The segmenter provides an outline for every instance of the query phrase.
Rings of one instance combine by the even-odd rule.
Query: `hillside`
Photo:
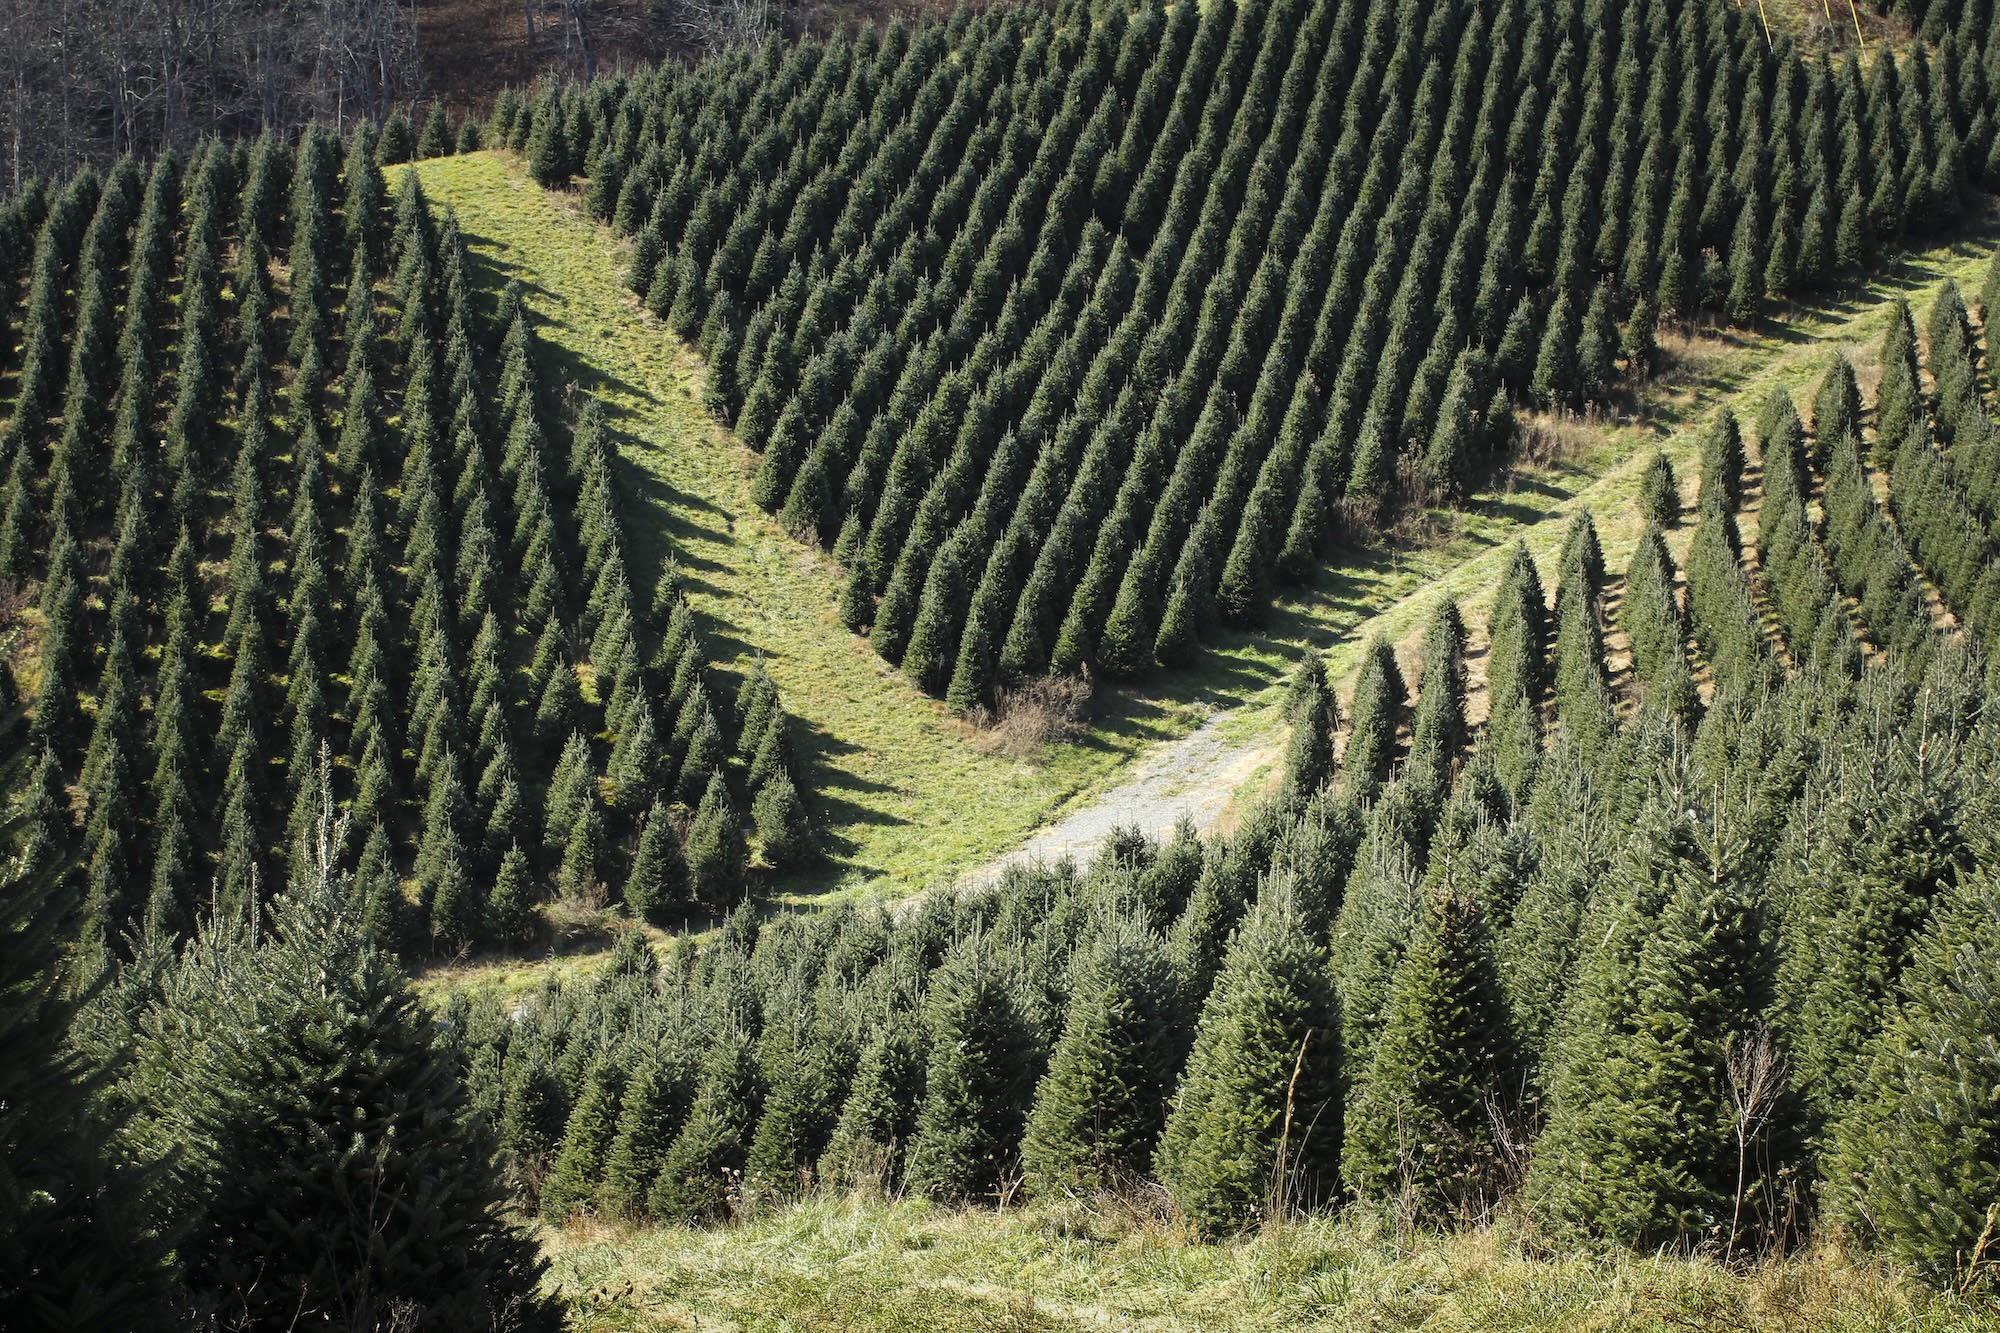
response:
[[[845,885],[900,892],[941,880],[1004,849],[1069,798],[1100,783],[1151,740],[1186,730],[1199,715],[1198,689],[1113,701],[1093,726],[1091,743],[1050,745],[1027,761],[982,750],[971,731],[861,651],[836,619],[840,575],[829,559],[793,544],[748,498],[755,462],[699,406],[701,365],[690,351],[644,315],[616,283],[619,246],[568,200],[538,190],[515,163],[490,153],[427,162],[419,169],[428,196],[455,210],[474,254],[536,292],[546,342],[559,351],[550,368],[613,407],[611,425],[624,450],[638,549],[648,561],[672,552],[688,574],[689,596],[715,630],[710,642],[740,671],[761,657],[805,726],[798,739],[816,791],[816,810],[836,869],[809,871],[787,887],[810,894]]]
[[[2000,12],[1983,0],[1908,0],[1880,13],[1718,0],[1060,0],[839,24],[858,4],[687,59],[499,88],[483,121],[394,112],[424,20],[510,43],[515,11],[303,10],[278,46],[229,0],[194,78],[264,68],[257,122],[246,90],[98,86],[123,37],[66,27],[48,125],[115,95],[118,113],[17,153],[0,238],[0,1322],[26,1329],[556,1328],[2000,1327],[2000,1130]],[[762,4],[667,3],[644,22],[757,28]],[[578,39],[609,10],[583,1],[517,15]],[[317,34],[374,15],[337,68],[304,69]]]
[[[634,496],[658,518],[635,525],[642,550],[687,550],[702,572],[688,591],[740,668],[761,657],[801,719],[835,871],[809,870],[785,886],[792,901],[820,900],[830,886],[895,893],[947,883],[1025,845],[1027,855],[1087,857],[1113,825],[1135,824],[1157,838],[1190,810],[1204,829],[1262,784],[1283,745],[1282,682],[1302,653],[1320,652],[1345,696],[1368,638],[1387,636],[1413,671],[1425,607],[1440,591],[1464,598],[1472,626],[1483,624],[1484,599],[1516,538],[1549,567],[1573,513],[1591,513],[1614,566],[1627,556],[1640,528],[1632,499],[1652,448],[1666,451],[1691,497],[1700,420],[1725,403],[1747,417],[1775,385],[1803,393],[1822,369],[1827,347],[1846,347],[1865,370],[1888,306],[1950,277],[1974,287],[1999,222],[1986,210],[1947,246],[1902,256],[1893,269],[1830,301],[1790,301],[1757,330],[1707,328],[1673,343],[1657,376],[1625,386],[1610,412],[1527,417],[1524,430],[1542,439],[1457,510],[1433,510],[1389,539],[1343,549],[1335,566],[1280,597],[1268,625],[1218,636],[1186,669],[1137,683],[1099,685],[1086,742],[1041,744],[1026,755],[987,752],[979,730],[951,719],[837,624],[842,572],[827,556],[796,545],[747,496],[758,459],[698,406],[702,363],[613,282],[628,248],[587,218],[579,199],[536,190],[519,161],[488,153],[437,160],[418,167],[429,197],[453,209],[490,286],[515,277],[538,293],[551,372],[617,406],[613,430],[634,469]],[[1150,755],[1153,774],[1128,791],[1125,776]]]

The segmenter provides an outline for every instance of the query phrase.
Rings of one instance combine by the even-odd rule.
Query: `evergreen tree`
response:
[[[1406,697],[1406,687],[1389,643],[1377,636],[1366,647],[1350,710],[1349,737],[1340,768],[1350,791],[1365,795],[1387,779],[1397,746],[1396,734]]]
[[[1671,797],[1653,809],[1613,870],[1601,921],[1586,927],[1593,953],[1579,966],[1549,1081],[1549,1117],[1528,1182],[1536,1211],[1560,1227],[1644,1248],[1698,1245],[1728,1232],[1738,1163],[1722,1071],[1730,1041],[1751,1027],[1769,984],[1764,932],[1756,897],[1741,878],[1738,846],[1723,843],[1703,819],[1701,807]]]
[[[1991,1274],[1980,1263],[1983,1237],[1993,1222],[1996,1182],[2000,1182],[2000,1124],[1993,1111],[2000,1075],[1991,1038],[1997,1021],[1995,940],[2000,940],[2000,908],[1989,874],[1966,888],[1932,921],[1893,1013],[1877,1041],[1862,1096],[1842,1117],[1830,1176],[1837,1212],[1894,1256],[1940,1283],[1990,1288]]]
[[[1485,751],[1493,756],[1502,783],[1517,800],[1524,794],[1540,749],[1540,704],[1546,671],[1547,614],[1539,576],[1524,543],[1517,543],[1490,617],[1486,672],[1490,705]]]
[[[624,889],[626,908],[636,917],[656,921],[685,904],[690,886],[690,874],[663,804],[656,800],[641,830],[638,847]]]
[[[453,1060],[432,1045],[432,1025],[395,966],[363,939],[347,912],[348,886],[324,861],[314,859],[278,905],[272,929],[260,940],[219,921],[169,967],[138,1023],[137,1050],[119,1097],[146,1117],[148,1136],[178,1145],[161,1205],[183,1230],[176,1252],[191,1293],[248,1323],[289,1323],[303,1312],[371,1325],[409,1308],[438,1328],[554,1327],[554,1312],[536,1292],[540,1263],[530,1242],[503,1223],[501,1181]],[[322,822],[317,847],[334,845]]]
[[[420,883],[430,904],[432,938],[449,953],[467,949],[480,933],[483,925],[480,899],[465,866],[455,849],[441,853],[432,853],[433,871],[419,873]]]
[[[510,844],[500,861],[489,897],[486,926],[495,940],[512,944],[524,943],[532,937],[536,924],[534,885],[527,859],[517,844]]]
[[[1466,641],[1464,623],[1455,600],[1445,596],[1436,603],[1427,626],[1423,647],[1423,673],[1412,721],[1411,760],[1413,771],[1421,771],[1442,791],[1448,787],[1452,770],[1467,741],[1467,727],[1465,719],[1466,679],[1464,656]]]
[[[756,1198],[782,1198],[795,1195],[810,1176],[835,1127],[842,1093],[853,1073],[855,1027],[847,996],[826,988],[807,999],[801,979],[788,980],[774,1003],[768,1003],[760,1059],[769,1090],[749,1153],[745,1171],[746,1188]]]
[[[1499,985],[1483,908],[1476,896],[1432,893],[1389,992],[1383,1025],[1347,1113],[1343,1168],[1353,1187],[1363,1195],[1403,1201],[1420,1216],[1448,1221],[1484,1216],[1493,1207],[1506,1177],[1494,1141],[1494,1108],[1517,1103],[1521,1093],[1515,1047]]]
[[[1330,781],[1334,770],[1333,735],[1338,725],[1337,705],[1321,659],[1313,654],[1296,670],[1287,699],[1287,712],[1293,725],[1283,767],[1285,790],[1299,797],[1310,796]]]
[[[600,1197],[605,1210],[616,1217],[635,1218],[645,1213],[652,1185],[693,1103],[699,1069],[679,1043],[671,1040],[646,1055],[627,1083],[614,1134],[607,1151]]]
[[[54,791],[60,780],[52,754],[45,752],[18,823],[22,852],[0,882],[0,1151],[9,1167],[0,1177],[0,1297],[17,1326],[34,1330],[102,1326],[165,1328],[179,1325],[162,1242],[148,1227],[141,1193],[152,1181],[117,1149],[122,1124],[114,1106],[97,1096],[86,1058],[69,1037],[79,1004],[66,991],[61,960],[72,909],[66,909],[58,885],[65,853],[63,819]]]
[[[1655,451],[1641,476],[1637,502],[1641,520],[1662,529],[1671,528],[1680,518],[1682,510],[1678,487],[1671,463],[1664,452]]]
[[[1745,460],[1742,436],[1733,412],[1725,407],[1719,411],[1702,441],[1700,494],[1704,501],[1713,496],[1729,514],[1741,509]]]
[[[595,1197],[617,1129],[630,1069],[631,1052],[614,1044],[599,1055],[584,1078],[583,1090],[571,1111],[562,1136],[562,1144],[538,1201],[542,1218],[553,1223],[562,1223],[577,1211],[589,1208]]]
[[[1155,1168],[1180,1212],[1208,1234],[1232,1231],[1262,1217],[1278,1216],[1338,1192],[1340,1176],[1340,1018],[1324,947],[1310,940],[1283,902],[1263,900],[1232,943],[1221,973],[1202,1010],[1190,1058],[1156,1154]]]
[[[562,122],[561,100],[552,85],[544,85],[543,90],[530,105],[532,116],[525,146],[528,170],[538,185],[552,189],[565,187],[575,172]]]
[[[805,808],[788,773],[781,769],[760,786],[752,802],[752,820],[765,860],[774,867],[788,868],[799,864],[807,854],[809,834]]]
[[[1952,819],[1951,771],[1931,747],[1901,737],[1883,753],[1850,757],[1839,782],[1802,830],[1807,845],[1796,866],[1796,888],[1783,921],[1784,952],[1778,979],[1780,1013],[1809,1121],[1826,1125],[1862,1095],[1867,1077],[1867,1055],[1895,1000],[1897,982],[1908,967],[1933,907],[1970,867],[1965,837]]]
[[[1037,1089],[1022,1144],[1023,1169],[1029,1189],[1044,1193],[1094,1189],[1140,1178],[1150,1163],[1185,1049],[1185,1022],[1179,1011],[1176,979],[1166,949],[1141,921],[1123,917],[1100,932],[1079,962],[1064,1013],[1063,1029],[1051,1052],[1048,1070]]]
[[[959,943],[931,981],[925,1016],[930,1039],[930,1059],[908,1152],[907,1185],[912,1191],[945,1199],[970,1200],[993,1195],[1013,1167],[1025,1120],[1030,1109],[1041,1044],[1018,994],[1015,973],[991,936],[980,932]]]
[[[703,1063],[701,1075],[686,1121],[663,1156],[648,1195],[648,1211],[661,1221],[701,1222],[718,1220],[727,1214],[737,1191],[763,1093],[752,1039],[743,1031],[726,1031],[718,1036]]]
[[[819,1175],[826,1186],[892,1188],[901,1181],[904,1156],[915,1131],[927,1063],[924,1024],[879,1021],[871,1038],[864,1044],[847,1098],[819,1166]]]
[[[745,858],[744,836],[720,770],[712,773],[688,832],[684,850],[692,889],[697,899],[710,905],[730,903],[741,890]]]

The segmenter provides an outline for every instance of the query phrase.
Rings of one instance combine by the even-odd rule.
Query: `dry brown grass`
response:
[[[999,691],[994,705],[977,707],[966,715],[966,722],[973,732],[974,745],[983,753],[1022,759],[1034,757],[1045,745],[1076,740],[1085,733],[1092,688],[1087,680],[1074,677],[1045,676]]]

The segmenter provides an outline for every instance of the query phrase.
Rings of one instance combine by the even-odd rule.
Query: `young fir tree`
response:
[[[1484,750],[1493,756],[1501,782],[1518,801],[1525,793],[1539,753],[1541,730],[1540,703],[1545,686],[1548,618],[1539,574],[1524,544],[1518,542],[1496,597],[1489,623],[1489,648],[1486,667],[1490,707]]]
[[[959,943],[932,979],[925,1009],[931,1052],[908,1154],[905,1182],[910,1190],[937,1198],[963,1201],[993,1196],[1014,1166],[1041,1058],[1040,1041],[1020,996],[1016,969],[991,934],[981,930]]]
[[[1860,439],[1862,403],[1853,367],[1843,354],[1836,352],[1829,368],[1815,393],[1813,408],[1811,457],[1814,464],[1823,469],[1828,466],[1836,442],[1845,438]]]
[[[583,1090],[570,1113],[556,1159],[542,1189],[539,1204],[542,1219],[559,1224],[593,1204],[618,1125],[619,1114],[630,1073],[632,1051],[615,1044],[599,1053],[585,1077]]]
[[[1836,789],[1824,795],[1810,822],[1800,824],[1806,847],[1795,868],[1796,887],[1782,922],[1784,952],[1778,979],[1780,1014],[1807,1117],[1815,1126],[1828,1123],[1861,1096],[1867,1077],[1867,1053],[1893,1004],[1897,988],[1935,905],[1970,868],[1970,849],[1955,820],[1954,773],[1935,747],[1901,738],[1882,753],[1848,760]]]
[[[0,883],[0,1153],[10,1165],[0,1182],[0,1300],[17,1326],[37,1331],[91,1327],[166,1328],[180,1326],[162,1242],[148,1227],[142,1192],[152,1182],[117,1148],[123,1126],[112,1105],[95,1094],[87,1060],[69,1037],[78,1006],[65,987],[60,959],[74,912],[57,886],[66,855],[64,813],[58,805],[60,781],[53,755],[45,750],[18,818],[19,854]]]
[[[742,888],[746,851],[742,830],[720,770],[713,771],[691,824],[684,849],[692,890],[698,900],[713,905],[731,903]]]
[[[572,824],[564,846],[557,877],[558,889],[567,897],[580,900],[600,885],[600,864],[603,858],[606,836],[603,808],[594,791],[585,799]]]
[[[652,1185],[693,1103],[700,1068],[681,1043],[670,1037],[661,1047],[643,1056],[641,1063],[627,1083],[615,1131],[607,1151],[600,1200],[605,1210],[613,1216],[631,1219],[645,1215]]]
[[[1484,908],[1477,895],[1447,891],[1431,893],[1413,940],[1396,972],[1370,1062],[1347,1106],[1343,1172],[1356,1192],[1411,1208],[1418,1217],[1447,1223],[1485,1216],[1497,1202],[1505,1171],[1495,1147],[1494,1110],[1518,1104],[1521,1092],[1517,1052],[1498,978]]]
[[[489,896],[485,924],[486,930],[497,941],[508,944],[522,944],[532,938],[536,927],[535,898],[532,874],[526,856],[516,843],[510,843],[501,858]]]
[[[446,953],[456,953],[469,947],[483,932],[482,902],[461,858],[453,851],[444,854],[433,875],[424,884],[430,903],[431,929],[434,940]]]
[[[715,1221],[726,1215],[741,1184],[741,1175],[763,1093],[752,1038],[738,1029],[719,1034],[704,1061],[699,1085],[686,1121],[664,1155],[648,1195],[648,1209],[656,1219],[689,1223]]]
[[[1723,1069],[1731,1042],[1753,1026],[1769,987],[1766,936],[1755,892],[1741,877],[1742,847],[1724,842],[1706,820],[1706,804],[1671,793],[1654,805],[1614,868],[1596,918],[1586,924],[1592,952],[1578,967],[1548,1081],[1548,1122],[1539,1142],[1527,1190],[1536,1212],[1561,1229],[1643,1248],[1692,1246],[1724,1238],[1730,1228],[1738,1162]]]
[[[1286,711],[1293,725],[1283,767],[1285,792],[1297,797],[1309,797],[1330,782],[1334,772],[1333,736],[1338,727],[1338,707],[1321,658],[1314,653],[1296,670],[1287,699]]]
[[[819,1163],[819,1177],[827,1187],[892,1189],[900,1183],[905,1153],[916,1128],[927,1062],[927,1042],[923,1024],[879,1020],[872,1035],[863,1045],[851,1086],[833,1133]]]
[[[1348,791],[1365,796],[1386,780],[1397,749],[1397,730],[1405,703],[1407,689],[1390,645],[1378,636],[1367,645],[1351,704],[1348,741],[1342,757],[1341,769]]]
[[[1023,1170],[1029,1189],[1044,1194],[1094,1190],[1141,1178],[1150,1163],[1185,1050],[1185,1021],[1179,1009],[1177,982],[1167,950],[1141,919],[1122,917],[1100,932],[1077,964],[1060,1036],[1051,1052],[1048,1071],[1038,1086],[1022,1144]]]
[[[2000,1192],[2000,1060],[1991,1037],[2000,1020],[2000,900],[1990,871],[1962,885],[1932,921],[1901,989],[1900,1000],[1877,1039],[1860,1094],[1841,1114],[1827,1175],[1830,1211],[1843,1222],[1937,1283],[1990,1289],[1994,1276],[1980,1261]]]
[[[1229,941],[1257,891],[1257,871],[1247,839],[1216,839],[1204,855],[1199,875],[1181,913],[1169,933],[1169,945],[1185,1006],[1194,1012],[1205,999],[1224,960]]]
[[[686,904],[690,886],[690,874],[664,805],[656,800],[640,832],[638,847],[624,887],[626,908],[634,917],[657,922]]]
[[[1140,875],[1135,888],[1137,902],[1151,923],[1172,923],[1185,907],[1200,876],[1203,863],[1203,846],[1193,821],[1185,816],[1176,821],[1172,836]]]
[[[563,123],[561,99],[552,85],[545,85],[543,91],[531,102],[532,118],[525,145],[528,170],[536,183],[548,189],[565,187],[575,172]]]
[[[433,1027],[396,967],[363,938],[348,910],[352,894],[325,858],[337,842],[323,816],[310,854],[261,937],[218,920],[168,968],[138,1022],[136,1052],[119,1098],[142,1109],[154,1141],[177,1143],[162,1204],[182,1229],[175,1249],[190,1293],[247,1325],[287,1324],[303,1314],[371,1325],[414,1312],[428,1326],[447,1329],[554,1328],[557,1315],[537,1292],[541,1263],[531,1243],[502,1220],[504,1195],[490,1140],[474,1118],[455,1059],[433,1045]]]
[[[1655,452],[1641,477],[1637,500],[1641,521],[1664,529],[1671,528],[1680,519],[1682,508],[1678,487],[1670,460],[1664,452]]]
[[[1154,1171],[1166,1185],[1177,1209],[1205,1233],[1222,1234],[1334,1195],[1340,1183],[1340,1017],[1324,946],[1308,938],[1285,903],[1266,895],[1236,937],[1201,1013],[1191,1055],[1155,1156]]]
[[[804,804],[787,772],[781,768],[761,785],[752,801],[752,820],[764,859],[774,868],[790,868],[801,863],[809,851],[809,832]]]
[[[1719,411],[1702,440],[1700,495],[1705,501],[1713,495],[1725,511],[1733,514],[1741,508],[1745,451],[1741,433],[1735,414],[1726,407]]]
[[[1466,676],[1464,658],[1466,635],[1462,617],[1455,600],[1447,596],[1438,601],[1428,622],[1423,647],[1423,673],[1412,721],[1411,767],[1431,780],[1440,792],[1448,789],[1453,768],[1468,738],[1465,718]]]

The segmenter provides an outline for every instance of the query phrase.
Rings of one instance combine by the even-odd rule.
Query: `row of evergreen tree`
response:
[[[1306,576],[1342,531],[1366,534],[1390,494],[1461,497],[1512,431],[1513,404],[1580,405],[1651,360],[1657,320],[1714,311],[1751,322],[1770,296],[1814,289],[1866,265],[1905,235],[1951,224],[1967,180],[1989,178],[1996,46],[1987,12],[1964,15],[1931,47],[1859,61],[1803,58],[1746,13],[1709,0],[1466,0],[1426,8],[1334,0],[1252,0],[1201,9],[1069,0],[1051,12],[1001,7],[715,60],[502,99],[489,130],[550,186],[583,174],[592,211],[635,240],[629,280],[646,304],[708,359],[707,403],[762,454],[755,497],[794,530],[829,545],[849,572],[842,617],[922,688],[965,710],[1007,681],[1090,669],[1122,675],[1184,660],[1212,624],[1255,622],[1277,583]]]
[[[1884,1251],[1940,1282],[1974,1281],[2000,1175],[2000,1007],[2000,808],[2000,678],[1975,619],[1951,593],[1916,576],[1902,541],[1953,563],[1990,548],[1987,531],[1914,481],[1971,461],[1935,443],[1946,410],[1987,417],[1979,387],[1948,410],[1955,362],[1975,356],[1971,325],[1948,287],[1931,322],[1932,385],[1885,374],[1874,434],[1846,362],[1831,365],[1805,422],[1781,392],[1755,423],[1762,476],[1731,413],[1705,429],[1692,529],[1665,457],[1646,470],[1644,534],[1614,581],[1588,515],[1576,518],[1555,561],[1553,598],[1526,547],[1516,548],[1485,620],[1487,720],[1471,721],[1468,628],[1455,603],[1440,601],[1423,635],[1413,700],[1391,645],[1371,642],[1344,710],[1316,661],[1298,673],[1282,785],[1233,835],[1114,836],[1090,864],[1015,868],[991,891],[932,893],[899,914],[850,906],[762,921],[740,912],[713,938],[656,956],[633,933],[602,977],[549,986],[526,1007],[458,996],[447,1010],[474,1099],[495,1122],[518,1189],[550,1221],[580,1213],[706,1221],[817,1190],[868,1187],[970,1202],[1162,1183],[1180,1214],[1211,1235],[1341,1199],[1442,1227],[1513,1212],[1554,1237],[1747,1255],[1832,1233]],[[1894,452],[1890,510],[1863,510],[1848,489],[1874,490],[1866,460]],[[1897,309],[1884,349],[1917,365],[1908,310]],[[1908,574],[1936,615],[1873,590]],[[1760,533],[1754,561],[1736,523],[1755,499]]]
[[[634,914],[669,915],[738,898],[753,844],[768,865],[795,865],[810,853],[805,797],[775,687],[760,665],[725,691],[674,570],[631,566],[615,446],[599,408],[542,379],[533,317],[512,287],[482,314],[464,238],[405,172],[393,200],[377,159],[391,155],[365,127],[344,140],[313,128],[295,146],[270,138],[79,175],[55,192],[29,191],[0,220],[18,264],[0,290],[8,336],[0,467],[0,578],[39,613],[18,662],[31,714],[33,816],[53,845],[75,850],[65,889],[87,902],[88,942],[102,948],[142,928],[178,934],[209,913],[242,920],[261,885],[283,884],[323,776],[348,812],[357,887],[378,937],[397,946],[524,940],[547,888],[588,899],[615,885]]]

